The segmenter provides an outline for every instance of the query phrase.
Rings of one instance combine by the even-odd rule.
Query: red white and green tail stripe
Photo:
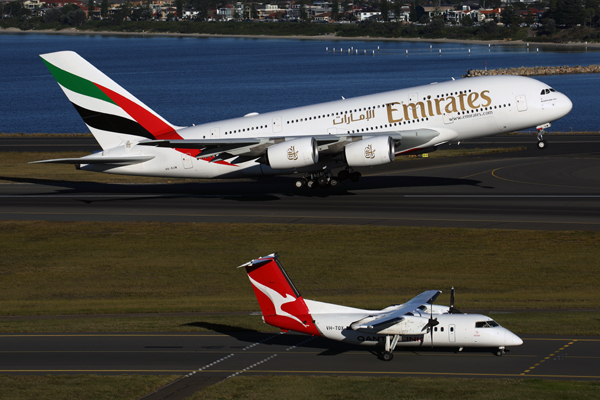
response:
[[[138,141],[143,138],[150,139],[181,139],[176,127],[169,123],[116,83],[76,53],[69,51],[62,51],[40,55],[44,62],[66,95],[103,148],[113,147],[128,140]]]

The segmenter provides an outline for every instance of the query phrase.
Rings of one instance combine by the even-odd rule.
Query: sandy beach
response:
[[[531,47],[567,47],[571,46],[582,47],[600,47],[600,43],[575,42],[561,43],[550,43],[530,42],[518,40],[466,40],[439,38],[440,39],[420,38],[394,38],[372,37],[339,37],[334,34],[311,36],[293,35],[295,36],[257,35],[228,35],[212,34],[190,33],[171,33],[139,32],[135,33],[127,32],[103,31],[91,31],[79,30],[75,28],[67,28],[59,31],[53,30],[32,30],[24,31],[17,28],[10,28],[4,29],[0,28],[0,34],[45,34],[68,35],[96,35],[119,36],[163,36],[186,37],[229,38],[278,39],[303,40],[342,41],[416,42],[439,43],[456,43],[480,45],[509,46],[526,46],[528,42]]]

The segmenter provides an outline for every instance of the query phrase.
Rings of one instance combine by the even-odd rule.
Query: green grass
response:
[[[197,393],[188,399],[193,400],[216,400],[243,399],[271,400],[286,399],[290,400],[321,399],[335,400],[390,399],[471,399],[475,400],[486,399],[500,399],[523,400],[538,399],[542,400],[565,399],[597,399],[600,383],[593,382],[524,380],[502,379],[471,379],[421,378],[403,377],[399,378],[331,377],[274,376],[268,377],[250,377],[244,376],[227,380]]]
[[[443,228],[424,228],[352,226],[176,223],[131,223],[0,221],[0,315],[35,315],[160,312],[231,311],[256,310],[256,302],[244,271],[234,268],[250,259],[276,251],[281,252],[281,261],[305,298],[360,307],[378,308],[403,301],[426,289],[438,288],[445,291],[438,300],[447,304],[451,285],[457,286],[457,306],[467,309],[544,308],[596,308],[600,302],[600,277],[597,271],[597,261],[600,257],[600,232],[553,232]]]
[[[238,399],[277,400],[283,398],[291,400],[302,400],[309,399],[348,400],[370,398],[401,399],[483,399],[538,399],[542,400],[567,399],[598,399],[599,382],[498,379],[465,379],[402,377],[393,378],[389,377],[292,376],[240,376],[209,387],[195,393],[188,400],[223,400]],[[32,399],[41,400],[82,399],[96,400],[109,399],[137,399],[176,379],[178,376],[151,376],[129,375],[111,376],[77,375],[73,376],[0,376],[0,400],[19,400]]]
[[[66,376],[14,376],[0,375],[0,400],[28,400],[32,399],[41,400],[82,399],[91,400],[138,399],[178,378],[177,376],[164,375],[154,376],[127,375],[111,376],[84,375]]]

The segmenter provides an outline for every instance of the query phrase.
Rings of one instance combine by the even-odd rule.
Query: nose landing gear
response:
[[[537,142],[537,147],[541,150],[545,149],[547,147],[547,143],[542,136],[546,133],[544,129],[550,127],[551,125],[550,123],[546,123],[548,124],[541,125],[536,128],[538,132],[537,136],[538,144]]]

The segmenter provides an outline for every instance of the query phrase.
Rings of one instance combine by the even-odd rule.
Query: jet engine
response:
[[[305,137],[297,139],[291,140],[278,143],[269,147],[265,155],[265,163],[274,169],[291,169],[304,167],[316,164],[319,160],[319,156],[317,142],[313,137]]]
[[[381,165],[394,161],[395,157],[395,147],[394,140],[389,136],[377,136],[348,144],[344,149],[344,157],[347,164],[351,167],[357,167]]]

